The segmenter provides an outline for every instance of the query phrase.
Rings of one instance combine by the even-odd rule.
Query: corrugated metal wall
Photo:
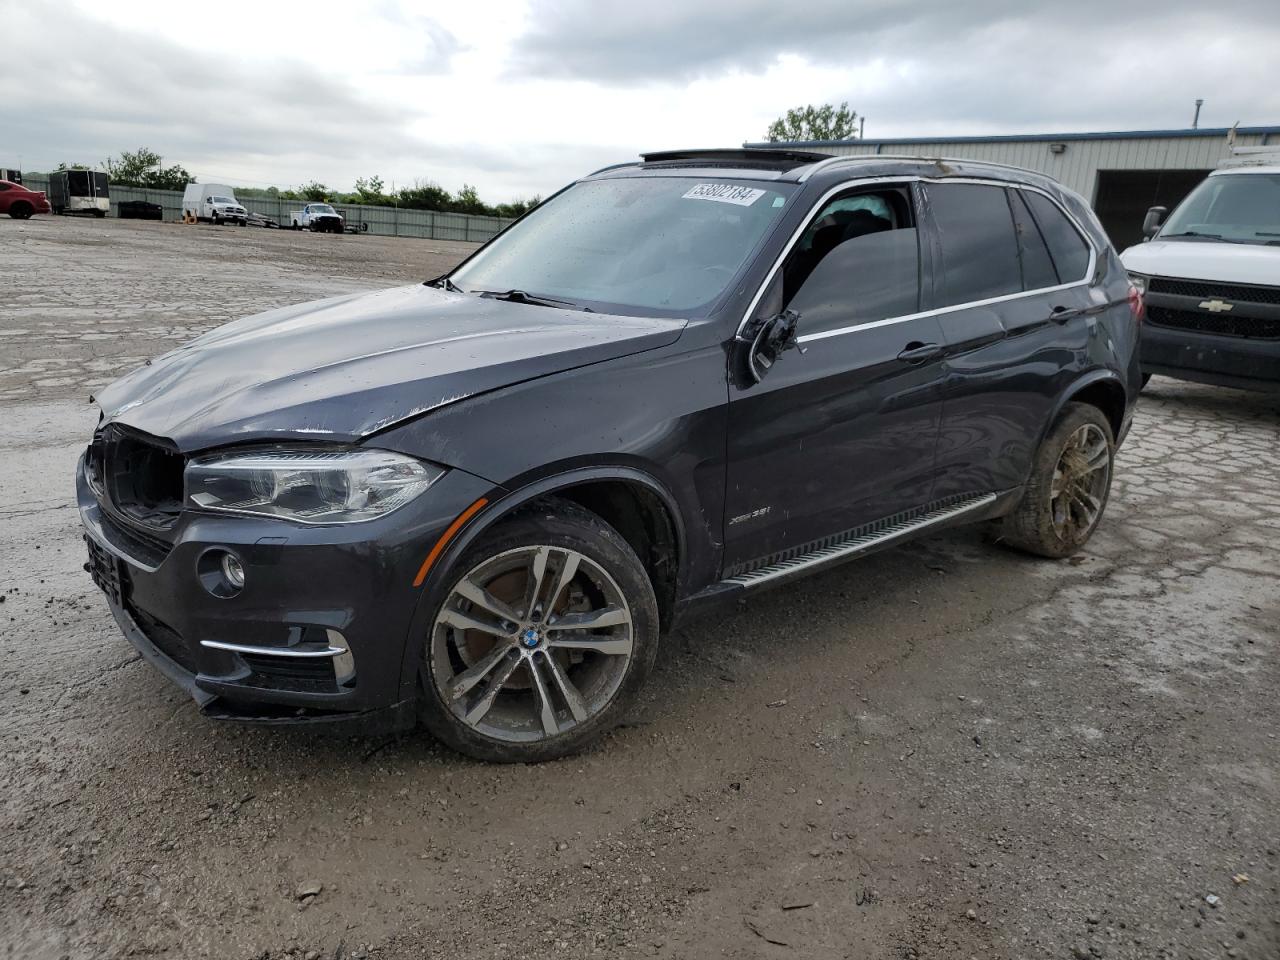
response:
[[[345,216],[349,224],[367,223],[370,234],[479,242],[487,241],[513,221],[503,218],[351,204],[334,204]],[[182,211],[182,192],[153,190],[110,184],[111,216],[117,216],[119,202],[137,200],[160,204],[164,209],[165,219],[180,219]],[[283,226],[289,226],[292,211],[300,209],[305,202],[262,198],[238,198],[246,209],[277,221]],[[37,174],[24,174],[25,186],[33,190],[47,190],[48,178]]]
[[[1050,137],[1031,140],[978,142],[964,141],[905,142],[883,141],[814,147],[822,152],[844,155],[887,154],[906,154],[916,156],[940,156],[996,162],[1032,169],[1049,175],[1081,194],[1092,203],[1096,198],[1098,170],[1211,170],[1227,155],[1227,143],[1223,136],[1174,136],[1067,140]],[[1262,134],[1240,134],[1237,139],[1237,146],[1261,145],[1265,140]],[[1050,150],[1051,143],[1063,143],[1066,149],[1058,155]]]

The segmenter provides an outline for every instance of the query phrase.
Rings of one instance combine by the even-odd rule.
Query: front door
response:
[[[731,378],[725,530],[725,575],[731,575],[787,552],[802,552],[821,540],[928,503],[934,483],[934,457],[940,423],[943,337],[936,317],[918,317],[922,250],[910,186],[850,190],[824,203],[772,278],[752,320],[791,310],[797,314],[798,347],[784,351],[757,381],[743,372],[744,349],[734,352]]]

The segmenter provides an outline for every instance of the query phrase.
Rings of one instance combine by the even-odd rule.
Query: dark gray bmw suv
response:
[[[596,172],[557,193],[444,277],[419,285],[290,307],[228,324],[128,374],[97,397],[103,416],[78,471],[78,498],[94,577],[130,642],[214,717],[282,723],[356,720],[428,728],[458,750],[493,761],[532,761],[571,753],[614,725],[647,676],[662,631],[696,607],[757,590],[955,523],[994,520],[1007,543],[1052,558],[1075,552],[1098,525],[1140,382],[1136,348],[1142,304],[1087,204],[1049,178],[984,163],[883,157],[843,158],[778,150],[664,152]]]

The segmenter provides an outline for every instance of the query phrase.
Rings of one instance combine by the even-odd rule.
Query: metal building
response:
[[[975,159],[1014,165],[1047,173],[1089,200],[1118,250],[1140,241],[1143,217],[1149,206],[1164,205],[1171,209],[1228,154],[1228,128],[1196,129],[931,138],[792,142],[785,145],[841,155],[903,154],[921,156]],[[1235,141],[1237,146],[1280,144],[1280,126],[1237,127]],[[746,146],[780,146],[776,144],[753,143]]]

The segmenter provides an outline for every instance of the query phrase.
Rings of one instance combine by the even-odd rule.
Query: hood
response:
[[[184,452],[250,440],[291,438],[351,442],[441,406],[508,385],[670,344],[679,338],[685,320],[626,317],[499,301],[417,285],[287,307],[226,324],[139,368],[107,387],[96,398],[106,418],[172,441]]]
[[[1280,282],[1280,246],[1273,246],[1192,240],[1178,240],[1162,241],[1158,239],[1130,247],[1120,257],[1127,270],[1140,274],[1233,283],[1276,285]]]

